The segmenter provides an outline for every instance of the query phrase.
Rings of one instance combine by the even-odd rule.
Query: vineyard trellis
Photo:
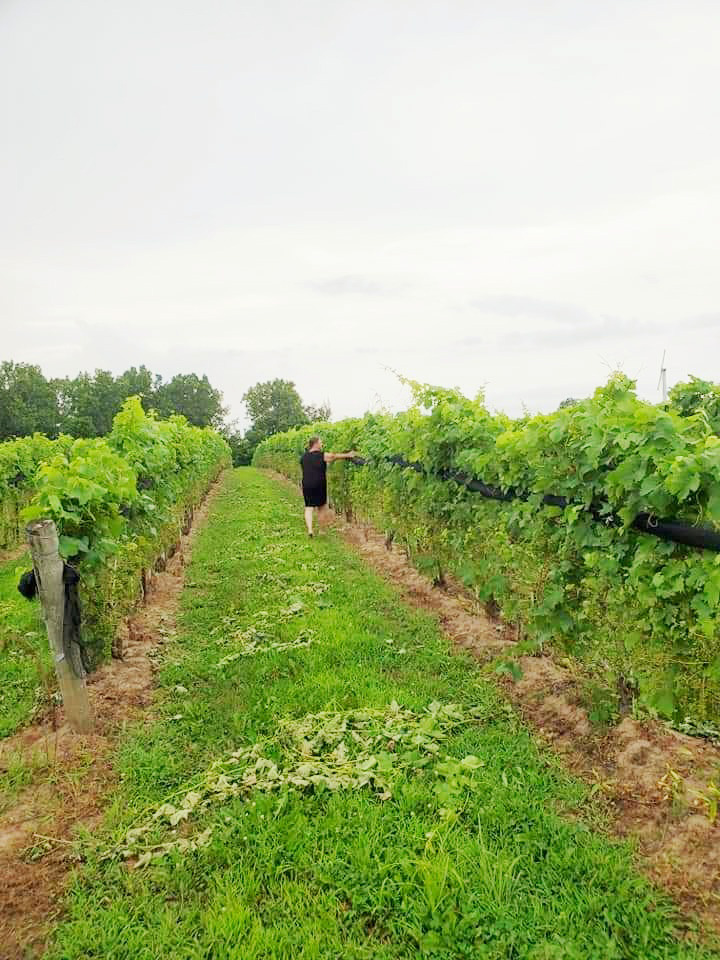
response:
[[[688,729],[720,722],[720,533],[720,443],[716,423],[701,404],[716,394],[706,391],[677,407],[641,402],[627,377],[616,375],[588,399],[550,414],[514,419],[488,411],[482,395],[471,401],[457,391],[412,384],[415,402],[409,411],[304,427],[268,439],[257,450],[254,463],[299,478],[298,457],[311,433],[320,433],[332,449],[358,449],[367,465],[363,470],[337,464],[329,468],[331,498],[337,508],[371,523],[405,546],[414,563],[437,580],[446,570],[461,578],[477,597],[517,624],[527,652],[546,645],[584,661],[591,679],[613,703],[629,688],[637,702]],[[685,397],[680,387],[673,396]]]
[[[65,437],[53,442],[39,436],[0,445],[0,487],[22,491],[11,499],[16,516],[4,527],[7,538],[23,524],[43,520],[54,522],[58,532],[60,556],[79,572],[83,618],[81,636],[76,637],[91,667],[108,657],[119,625],[143,590],[144,575],[163,555],[172,550],[193,511],[219,473],[230,461],[229,447],[215,431],[190,426],[182,416],[161,420],[143,410],[138,397],[128,399],[113,421],[113,429],[106,437],[74,440]]]
[[[669,541],[697,548],[720,552],[720,532],[713,529],[656,517],[652,514],[643,511],[634,518],[631,525],[635,530]],[[443,468],[435,475],[442,480],[455,482],[486,498],[506,502],[517,500],[529,501],[532,495],[528,491],[506,490],[486,484],[481,480],[447,468]],[[606,504],[595,503],[586,509],[593,519],[608,526],[620,526],[622,522],[619,516]],[[552,494],[544,494],[539,497],[539,506],[551,506],[563,509],[575,506],[584,508],[584,504],[571,502],[565,497]],[[421,474],[425,472],[423,465],[417,462],[410,462],[396,454],[384,458],[385,462],[404,469],[410,469]],[[356,466],[372,466],[372,462],[358,456],[349,462]]]

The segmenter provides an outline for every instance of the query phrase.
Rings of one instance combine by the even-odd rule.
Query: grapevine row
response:
[[[257,449],[255,464],[298,477],[298,458],[310,433],[319,432],[332,449],[357,448],[369,464],[360,470],[340,463],[330,467],[330,494],[336,506],[370,522],[404,544],[417,566],[439,579],[446,570],[461,578],[477,597],[518,625],[527,651],[546,645],[582,660],[602,702],[610,713],[630,689],[637,702],[680,724],[716,724],[720,718],[720,555],[641,535],[631,527],[638,514],[673,518],[686,524],[720,528],[720,439],[705,408],[677,410],[641,402],[628,378],[616,375],[590,398],[550,414],[516,420],[489,412],[481,396],[471,401],[456,391],[413,385],[415,404],[405,413],[379,415],[299,429],[270,438]],[[483,499],[463,486],[440,478],[450,470],[481,478],[492,487],[527,491],[527,498],[504,502]],[[603,524],[592,513],[598,502],[606,505],[618,525]],[[423,466],[421,473],[388,462],[394,455]],[[543,502],[548,490],[571,505],[563,509]]]
[[[160,420],[144,411],[138,397],[129,398],[115,417],[111,432],[104,438],[50,441],[38,436],[0,445],[0,456],[11,448],[10,456],[0,463],[16,465],[18,449],[26,453],[17,483],[8,485],[7,473],[0,481],[18,492],[6,514],[16,518],[7,525],[8,540],[14,523],[15,530],[38,517],[54,519],[59,533],[61,555],[80,572],[83,615],[83,644],[88,662],[95,664],[107,657],[121,619],[127,615],[143,589],[143,574],[174,546],[191,513],[220,471],[231,463],[228,444],[213,430],[191,426],[181,416]]]
[[[23,534],[23,526],[20,514],[21,510],[28,505],[35,490],[35,478],[40,464],[57,453],[66,453],[72,445],[72,437],[62,437],[56,440],[51,440],[41,434],[34,435],[0,443],[0,550],[12,548],[21,541]]]

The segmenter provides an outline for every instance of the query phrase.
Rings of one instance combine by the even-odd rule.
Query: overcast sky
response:
[[[48,376],[144,364],[161,373],[204,372],[222,389],[235,417],[243,415],[242,393],[257,380],[292,378],[306,401],[329,401],[337,417],[404,403],[392,372],[474,393],[484,385],[492,408],[550,410],[567,396],[585,396],[617,366],[639,380],[640,393],[653,401],[664,348],[671,383],[692,373],[720,381],[720,3],[700,0],[556,0],[227,0],[0,0],[0,358],[39,363]]]

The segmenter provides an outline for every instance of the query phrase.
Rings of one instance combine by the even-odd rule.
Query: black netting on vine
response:
[[[82,620],[79,593],[80,575],[70,564],[64,564],[63,569],[64,600],[63,637],[63,649],[74,673],[80,678],[90,671],[91,666],[86,645],[83,641],[81,628]],[[22,574],[17,589],[26,599],[33,600],[37,594],[37,583],[34,570]]]

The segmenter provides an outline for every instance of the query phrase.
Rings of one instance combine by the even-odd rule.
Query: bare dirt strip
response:
[[[565,766],[593,785],[606,799],[613,830],[620,836],[634,839],[646,872],[686,910],[699,916],[709,927],[720,931],[720,818],[711,821],[708,804],[701,799],[712,782],[720,786],[720,750],[707,741],[677,733],[656,722],[639,722],[629,715],[603,735],[593,730],[582,702],[580,678],[572,671],[546,655],[517,657],[523,676],[518,682],[493,674],[535,735],[561,757]],[[456,648],[469,653],[481,663],[487,663],[504,654],[512,656],[515,628],[488,615],[459,584],[450,582],[438,588],[411,566],[405,553],[369,526],[337,520],[337,528],[375,570],[400,589],[406,601],[433,613]]]
[[[77,833],[92,829],[102,818],[105,797],[116,779],[110,756],[121,731],[145,716],[152,702],[154,667],[151,653],[173,635],[178,604],[184,582],[185,566],[195,539],[223,482],[220,477],[195,513],[191,527],[182,537],[164,569],[145,577],[145,603],[124,623],[115,645],[122,658],[113,660],[88,677],[88,691],[96,722],[96,732],[87,736],[74,735],[65,723],[62,708],[0,743],[0,770],[7,771],[20,763],[34,770],[33,780],[0,814],[0,960],[19,960],[38,955],[61,910],[62,897],[72,868],[79,860]]]

